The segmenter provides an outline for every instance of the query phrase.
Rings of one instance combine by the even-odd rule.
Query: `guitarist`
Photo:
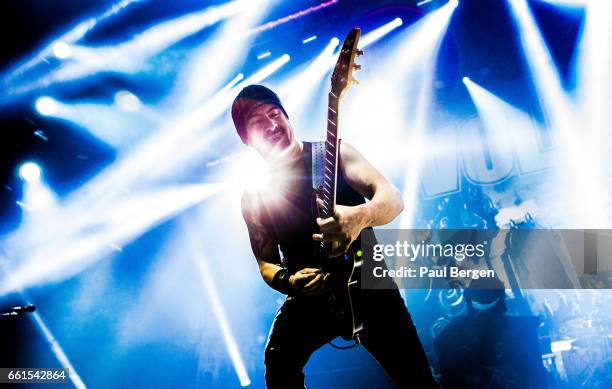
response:
[[[334,285],[334,274],[323,274],[317,252],[320,240],[336,243],[331,256],[342,255],[358,237],[362,229],[389,223],[403,210],[403,201],[397,189],[353,147],[342,142],[339,152],[337,187],[337,204],[334,216],[324,219],[315,217],[312,184],[312,143],[297,140],[286,111],[275,93],[262,85],[250,85],[243,89],[234,100],[231,111],[235,127],[243,143],[255,149],[267,162],[272,170],[269,190],[256,193],[244,192],[242,202],[242,211],[248,230],[251,244],[262,277],[269,286],[288,296],[274,320],[265,351],[266,383],[268,388],[304,388],[304,375],[302,369],[313,352],[340,334],[338,318],[330,313],[328,296]],[[362,290],[356,301],[362,314],[363,328],[359,337],[361,344],[371,353],[387,372],[395,384],[401,388],[436,388],[426,356],[403,300],[396,287],[394,289]]]

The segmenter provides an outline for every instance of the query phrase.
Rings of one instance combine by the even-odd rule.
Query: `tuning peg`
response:
[[[364,51],[359,49],[357,50],[356,51],[356,55],[358,56],[362,56],[364,53]]]
[[[359,81],[357,79],[353,78],[352,79],[352,84],[354,85],[358,85],[359,83]]]
[[[355,70],[359,70],[361,69],[361,65],[357,64],[354,64],[353,66]]]

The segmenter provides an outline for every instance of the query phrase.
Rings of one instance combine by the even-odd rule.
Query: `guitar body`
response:
[[[333,290],[329,296],[329,305],[332,312],[337,318],[337,322],[341,323],[341,335],[344,339],[349,340],[355,339],[363,327],[362,315],[359,309],[360,304],[356,303],[360,300],[361,285],[360,283],[361,275],[361,269],[362,259],[357,255],[358,247],[358,243],[356,241],[343,256],[333,259],[338,260],[338,264],[332,265],[333,269],[328,272],[332,272],[337,278]],[[326,265],[322,270],[327,273]]]
[[[349,86],[357,82],[352,77],[352,71],[361,68],[353,62],[356,56],[363,54],[357,47],[360,36],[360,29],[354,27],[345,39],[331,78],[331,87],[328,96],[328,116],[324,158],[323,181],[316,190],[316,197],[322,201],[323,205],[320,210],[320,218],[334,217],[336,202],[336,190],[340,144],[339,137],[339,111],[340,101]],[[332,314],[337,317],[337,322],[341,323],[341,335],[345,340],[358,339],[358,334],[363,326],[358,301],[361,290],[361,242],[357,239],[341,257],[329,257],[332,248],[329,243],[321,243],[320,250],[320,256],[323,273],[329,273],[332,277],[334,287],[329,297],[329,304]]]
[[[321,243],[319,250],[319,255],[322,273],[332,274],[332,290],[328,297],[329,310],[335,318],[335,322],[340,323],[341,335],[344,339],[349,340],[356,339],[359,332],[363,327],[362,316],[360,311],[358,302],[360,298],[361,286],[361,268],[363,261],[361,255],[361,242],[359,237],[342,256],[336,257],[330,257],[331,246],[327,243]],[[319,196],[315,193],[313,197],[313,202]],[[322,217],[319,213],[318,217]]]

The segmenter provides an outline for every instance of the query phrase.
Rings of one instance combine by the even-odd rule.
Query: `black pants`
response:
[[[428,362],[414,326],[398,290],[362,290],[359,300],[363,315],[364,328],[361,334],[361,343],[370,352],[386,371],[398,388],[412,388],[425,389],[438,387],[432,377]],[[265,351],[266,381],[268,389],[283,389],[304,388],[304,378],[303,369],[311,354],[326,343],[338,336],[338,328],[334,326],[325,302],[320,298],[297,297],[287,299],[279,311],[272,326]]]

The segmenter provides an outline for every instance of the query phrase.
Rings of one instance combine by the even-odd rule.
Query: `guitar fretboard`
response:
[[[339,96],[330,91],[328,95],[328,110],[327,131],[325,147],[325,166],[323,186],[320,192],[320,198],[324,201],[324,206],[321,212],[323,218],[327,218],[333,215],[335,206],[336,197],[336,193],[338,150],[339,143],[338,136],[338,122]]]

